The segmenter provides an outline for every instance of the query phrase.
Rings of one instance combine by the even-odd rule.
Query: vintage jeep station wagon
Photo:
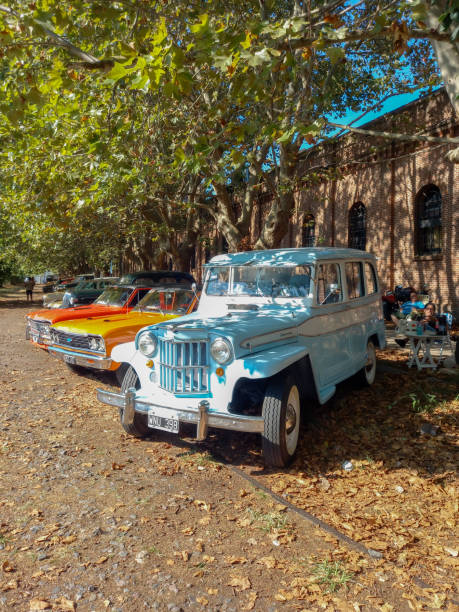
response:
[[[338,383],[354,375],[364,384],[374,383],[376,368],[375,347],[385,347],[384,324],[374,255],[357,250],[333,248],[300,248],[245,252],[215,256],[207,265],[201,300],[197,311],[179,319],[144,328],[138,332],[135,341],[115,347],[111,356],[117,361],[129,364],[120,393],[98,390],[98,397],[102,402],[119,407],[122,425],[128,433],[138,437],[148,436],[156,429],[178,433],[180,423],[197,423],[197,439],[205,439],[209,427],[260,433],[266,463],[277,466],[286,465],[294,455],[299,438],[301,410],[306,410],[309,402],[325,403],[334,393]]]

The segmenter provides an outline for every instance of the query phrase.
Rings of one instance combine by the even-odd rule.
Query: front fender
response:
[[[268,378],[278,373],[304,357],[308,354],[308,349],[303,345],[299,345],[295,343],[272,348],[271,349],[259,352],[253,355],[249,355],[241,359],[243,362],[243,369],[249,374],[251,378]]]
[[[130,363],[133,359],[136,352],[135,343],[134,341],[130,342],[119,344],[114,347],[111,352],[111,356],[112,360],[121,363]]]

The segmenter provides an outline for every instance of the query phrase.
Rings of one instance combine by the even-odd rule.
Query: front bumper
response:
[[[50,346],[48,348],[49,353],[68,364],[103,370],[111,369],[112,359],[108,357],[96,355],[87,355],[87,354],[68,351]]]
[[[202,400],[194,407],[189,406],[173,410],[178,416],[179,421],[183,423],[193,423],[197,425],[197,440],[204,440],[207,436],[207,427],[255,433],[262,433],[264,429],[264,417],[240,415],[210,411],[209,404],[206,400]],[[159,405],[152,402],[140,401],[135,398],[135,389],[130,389],[124,394],[98,389],[97,396],[101,402],[123,409],[122,416],[123,425],[129,425],[133,423],[135,413],[148,414],[149,406],[155,406],[166,410],[171,409],[166,406]]]

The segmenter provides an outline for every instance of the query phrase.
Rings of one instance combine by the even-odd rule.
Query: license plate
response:
[[[33,342],[34,342],[38,343],[39,337],[38,335],[34,334],[32,334],[31,337]]]
[[[173,433],[178,433],[179,429],[179,423],[178,414],[176,411],[154,406],[156,407],[150,407],[148,414],[148,427]]]
[[[76,364],[76,357],[69,355],[64,355],[64,361],[69,364]]]

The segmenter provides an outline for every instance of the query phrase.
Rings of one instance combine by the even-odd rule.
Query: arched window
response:
[[[303,219],[302,232],[302,247],[311,247],[315,246],[315,217],[311,214],[306,214]]]
[[[362,202],[356,202],[351,208],[349,212],[348,229],[348,247],[361,250],[365,250],[366,244],[366,208]]]
[[[416,197],[415,204],[415,231],[416,255],[424,255],[441,253],[442,247],[442,222],[441,218],[442,210],[442,200],[440,190],[435,185],[431,184],[421,188]]]

